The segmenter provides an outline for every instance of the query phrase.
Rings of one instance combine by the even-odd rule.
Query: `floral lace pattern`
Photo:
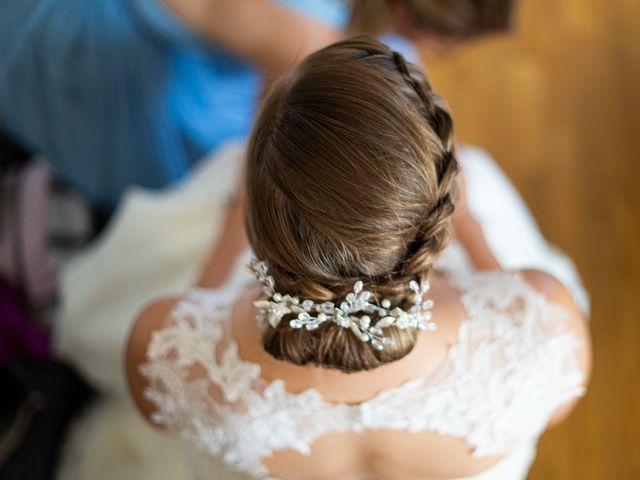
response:
[[[230,317],[230,307],[239,292],[194,290],[179,303],[165,326],[153,334],[148,347],[147,360],[139,369],[149,382],[144,394],[157,408],[152,418],[204,452],[219,458],[230,468],[259,478],[268,474],[261,460],[279,450],[290,449],[309,455],[312,442],[325,434],[366,429],[392,429],[410,432],[431,431],[464,439],[473,449],[476,456],[507,452],[540,435],[554,411],[573,397],[583,394],[583,376],[578,367],[575,352],[579,345],[575,335],[563,328],[563,310],[551,303],[516,274],[500,272],[476,274],[453,282],[463,292],[462,303],[468,315],[459,328],[457,341],[449,350],[445,368],[434,383],[433,378],[418,378],[382,392],[370,399],[357,405],[329,403],[314,388],[295,394],[288,393],[282,380],[268,382],[261,378],[259,365],[239,359],[236,342],[225,336],[225,321]],[[213,400],[211,388],[220,391],[224,402]]]

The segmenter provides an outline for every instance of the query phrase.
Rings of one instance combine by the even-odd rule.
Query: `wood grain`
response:
[[[450,102],[460,140],[484,147],[493,154],[528,201],[546,237],[569,253],[577,263],[592,297],[592,328],[596,363],[588,394],[567,422],[544,435],[530,479],[640,479],[640,56],[640,0],[524,0],[521,5],[513,35],[488,39],[446,58],[424,56],[434,87]]]

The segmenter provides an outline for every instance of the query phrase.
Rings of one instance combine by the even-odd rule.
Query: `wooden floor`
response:
[[[425,58],[435,87],[451,104],[460,140],[487,148],[506,170],[529,203],[546,237],[569,253],[576,261],[592,297],[592,329],[595,351],[595,368],[588,394],[567,422],[544,435],[530,479],[640,479],[640,0],[524,0],[517,16],[517,26],[512,36],[491,39],[448,58]]]

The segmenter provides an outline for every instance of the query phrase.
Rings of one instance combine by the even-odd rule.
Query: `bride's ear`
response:
[[[146,307],[133,323],[125,350],[125,376],[133,402],[146,419],[153,424],[150,416],[156,407],[143,396],[148,381],[140,374],[139,366],[147,360],[147,349],[152,333],[163,325],[178,301],[178,298],[170,298],[157,301]]]

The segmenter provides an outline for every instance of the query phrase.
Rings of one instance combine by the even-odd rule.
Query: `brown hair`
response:
[[[352,8],[351,27],[354,32],[360,33],[381,34],[388,24],[394,10],[402,8],[415,27],[432,33],[449,37],[462,38],[470,38],[496,31],[507,30],[511,24],[511,20],[516,0],[351,0]]]
[[[426,279],[433,262],[447,244],[457,164],[453,152],[452,120],[442,101],[434,93],[421,70],[373,38],[361,37],[334,44],[309,56],[295,70],[272,88],[257,118],[247,152],[247,232],[257,258],[267,262],[277,291],[320,302],[342,298],[359,278],[375,294],[406,305],[409,281]],[[371,369],[409,354],[416,340],[416,331],[385,328],[385,333],[397,342],[380,352],[360,340],[349,330],[329,322],[312,332],[290,327],[287,317],[275,328],[269,327],[263,338],[264,348],[274,357],[302,365],[311,363],[348,372]]]

